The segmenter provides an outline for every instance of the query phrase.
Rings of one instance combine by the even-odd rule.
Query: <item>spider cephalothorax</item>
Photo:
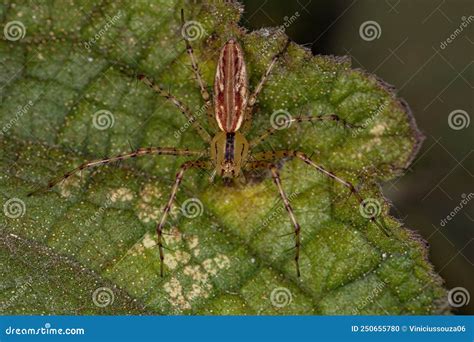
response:
[[[220,132],[216,134],[211,143],[210,156],[214,166],[215,166],[215,173],[220,176],[226,178],[231,178],[240,177],[242,170],[242,164],[248,160],[249,143],[243,134],[239,132]]]
[[[140,74],[139,79],[159,94],[174,104],[193,125],[199,135],[209,147],[204,150],[179,149],[172,147],[155,147],[143,148],[113,157],[85,162],[73,170],[49,182],[46,190],[84,169],[126,159],[152,154],[194,157],[198,159],[188,161],[182,164],[177,174],[169,198],[157,227],[158,245],[161,263],[160,273],[163,277],[164,246],[163,241],[163,229],[174,201],[185,171],[192,168],[209,170],[215,175],[227,180],[240,177],[244,171],[263,169],[269,170],[294,228],[295,246],[295,258],[297,276],[300,276],[299,262],[301,241],[300,236],[301,228],[297,221],[288,197],[283,189],[276,164],[281,160],[287,158],[296,158],[303,161],[325,175],[347,187],[361,205],[365,205],[362,197],[353,185],[317,164],[303,152],[291,150],[284,150],[256,152],[254,148],[280,128],[273,126],[249,141],[246,136],[251,125],[253,107],[260,92],[280,57],[284,54],[290,45],[289,40],[278,54],[274,56],[252,93],[249,93],[248,81],[243,50],[235,38],[228,40],[221,49],[218,60],[212,96],[208,91],[199,69],[189,40],[183,35],[194,73],[212,125],[218,127],[213,137],[201,126],[192,112],[183,103],[146,76]],[[327,121],[340,122],[346,127],[353,127],[335,114],[310,115],[288,118],[280,125],[287,126],[292,123]],[[388,235],[386,229],[372,217],[368,218]],[[181,18],[184,26],[184,14],[181,10]]]

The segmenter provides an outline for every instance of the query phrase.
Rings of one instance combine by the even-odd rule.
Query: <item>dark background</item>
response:
[[[404,176],[385,184],[384,193],[393,203],[393,215],[403,221],[407,227],[418,232],[429,244],[429,258],[444,280],[447,288],[463,287],[474,296],[474,274],[473,270],[474,254],[474,198],[442,227],[441,220],[450,214],[460,203],[464,196],[474,193],[474,155],[473,151],[474,121],[461,130],[452,129],[448,123],[448,115],[455,110],[465,110],[468,120],[473,119],[474,56],[474,19],[443,49],[441,44],[474,14],[473,0],[262,0],[244,0],[245,11],[241,24],[249,29],[283,25],[286,17],[299,13],[298,19],[285,32],[296,42],[311,48],[314,54],[350,55],[354,67],[361,68],[375,74],[396,87],[399,96],[408,102],[414,114],[419,128],[426,137],[423,146],[409,169]],[[359,33],[360,26],[366,21],[376,21],[381,29],[380,38],[370,41],[363,40]],[[474,314],[474,297],[470,303],[456,310],[459,314]]]

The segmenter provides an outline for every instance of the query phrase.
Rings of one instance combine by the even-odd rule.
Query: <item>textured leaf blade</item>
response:
[[[360,185],[363,196],[379,202],[383,220],[393,233],[390,239],[360,214],[358,202],[341,186],[296,160],[286,161],[280,173],[302,227],[302,279],[295,277],[292,247],[291,227],[270,178],[243,187],[227,188],[218,183],[209,185],[207,173],[191,172],[186,176],[170,221],[166,255],[166,278],[160,278],[154,226],[166,201],[173,175],[184,158],[152,157],[139,159],[117,166],[107,166],[71,179],[49,193],[26,199],[25,193],[86,160],[129,150],[132,146],[171,146],[201,148],[205,146],[191,128],[186,128],[186,119],[174,107],[135,80],[134,75],[144,72],[170,88],[173,93],[197,111],[203,105],[180,37],[179,4],[144,2],[126,7],[117,3],[88,7],[93,15],[84,18],[76,6],[53,10],[45,6],[7,8],[5,22],[17,18],[19,13],[33,11],[39,15],[22,17],[29,34],[20,42],[0,42],[3,62],[2,78],[7,80],[0,113],[0,123],[7,126],[19,107],[33,101],[2,137],[2,176],[0,184],[2,203],[14,197],[24,201],[27,213],[16,219],[4,217],[5,235],[14,234],[77,262],[119,287],[124,299],[129,296],[144,304],[138,312],[212,314],[423,314],[441,312],[445,292],[427,259],[423,244],[388,214],[389,207],[375,182],[393,178],[410,163],[421,139],[406,108],[388,87],[372,76],[350,68],[349,60],[315,56],[293,43],[267,84],[259,100],[251,136],[270,126],[270,115],[281,108],[294,115],[335,113],[362,128],[356,131],[331,123],[291,127],[273,136],[262,148],[296,148],[313,154],[313,158],[346,179]],[[247,34],[236,25],[241,10],[235,5],[184,6],[188,17],[203,26],[202,36],[192,43],[207,83],[212,84],[218,50],[230,34],[243,42],[252,88],[272,57],[284,44],[285,36],[269,39],[275,31],[265,30]],[[192,196],[203,202],[202,215],[191,220],[180,213],[180,204]],[[32,312],[58,313],[57,305],[36,306],[20,299],[18,303],[3,310],[8,313],[29,306]],[[113,114],[113,126],[102,131],[94,127],[93,114],[103,109]],[[109,22],[119,16],[89,49],[84,46]],[[72,294],[89,280],[80,278],[68,288]],[[52,27],[44,28],[41,13],[48,13]],[[57,286],[58,279],[46,272],[45,281]],[[1,263],[9,263],[12,257],[6,249]],[[68,310],[77,310],[77,301],[70,301]],[[87,307],[91,307],[91,299],[83,297]],[[54,39],[44,40],[51,31]]]

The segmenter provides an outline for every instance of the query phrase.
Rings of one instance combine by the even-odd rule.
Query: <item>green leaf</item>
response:
[[[170,103],[136,80],[136,74],[147,74],[198,113],[203,104],[181,36],[180,9],[184,8],[187,19],[197,21],[198,36],[192,43],[206,83],[212,85],[219,50],[229,37],[237,37],[243,46],[252,90],[272,58],[285,45],[286,37],[273,28],[248,33],[237,25],[242,8],[235,4],[193,5],[150,0],[124,4],[75,1],[59,6],[13,3],[0,7],[4,25],[19,20],[27,30],[23,39],[1,41],[1,154],[0,201],[4,207],[0,245],[1,286],[0,307],[2,313],[48,313],[115,314],[126,313],[193,314],[434,314],[444,310],[445,291],[427,258],[425,242],[388,214],[390,208],[377,183],[399,177],[417,153],[421,138],[407,107],[382,81],[359,70],[352,70],[348,59],[313,55],[305,49],[293,43],[276,67],[257,102],[250,138],[270,127],[270,115],[280,109],[293,115],[334,113],[360,128],[348,129],[333,122],[295,125],[279,131],[260,146],[260,150],[286,148],[302,150],[339,176],[358,185],[362,195],[381,210],[378,219],[392,231],[389,238],[361,214],[358,201],[342,186],[298,160],[285,160],[281,170],[282,181],[302,228],[301,279],[295,273],[292,227],[269,175],[254,176],[247,184],[225,187],[220,180],[210,184],[207,173],[190,171],[186,174],[167,226],[164,279],[159,276],[159,258],[154,227],[167,200],[176,170],[185,159],[165,156],[143,157],[82,172],[46,193],[26,198],[27,193],[87,160],[118,154],[133,147],[172,146],[199,149],[208,147],[188,124],[186,118]],[[203,205],[196,218],[185,217],[180,208],[186,199],[197,198]],[[93,123],[99,111],[110,119],[107,130]],[[101,288],[107,288],[115,301],[95,295]],[[208,128],[205,114],[198,118]],[[98,298],[107,305],[95,305]]]

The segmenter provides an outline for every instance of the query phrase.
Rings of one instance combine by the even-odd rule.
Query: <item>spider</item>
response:
[[[253,110],[258,97],[279,59],[287,50],[291,41],[288,39],[283,49],[273,57],[252,93],[249,92],[247,72],[242,48],[235,38],[229,39],[220,50],[213,88],[213,94],[209,93],[203,79],[189,39],[183,34],[186,49],[207,113],[210,124],[219,128],[213,136],[200,124],[187,106],[148,77],[144,75],[138,75],[138,79],[175,105],[187,118],[203,141],[209,146],[206,150],[179,149],[172,147],[158,147],[140,148],[128,153],[118,155],[114,157],[88,161],[60,177],[50,180],[44,192],[84,169],[145,155],[160,155],[198,157],[197,159],[184,162],[176,174],[169,198],[156,228],[160,262],[160,276],[164,274],[164,257],[163,230],[185,172],[190,169],[204,169],[212,172],[211,181],[217,176],[222,177],[224,181],[232,181],[243,176],[243,172],[261,169],[269,170],[293,226],[296,274],[299,278],[301,274],[299,265],[301,242],[301,229],[289,200],[283,188],[277,165],[278,161],[289,158],[297,158],[318,171],[347,187],[357,199],[361,206],[365,206],[364,200],[353,184],[339,177],[314,161],[303,152],[294,150],[277,150],[254,152],[256,147],[267,138],[278,131],[280,127],[270,127],[251,141],[246,136],[251,126]],[[334,114],[316,116],[308,115],[285,119],[282,126],[294,123],[326,121],[340,122],[346,127],[354,127]],[[388,236],[387,230],[373,217],[368,218]],[[182,28],[185,24],[184,11],[181,11]],[[39,190],[27,194],[30,196]]]

